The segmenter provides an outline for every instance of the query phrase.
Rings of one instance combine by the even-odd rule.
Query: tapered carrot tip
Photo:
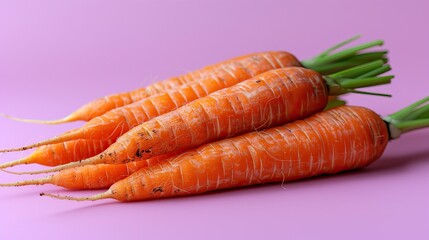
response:
[[[103,163],[103,159],[97,156],[84,160],[73,162],[68,163],[54,167],[37,171],[23,172],[14,172],[1,169],[0,170],[5,172],[14,174],[18,175],[22,175],[29,174],[27,175],[42,174],[51,173],[75,167],[78,167],[86,165],[93,165],[101,163]]]
[[[12,183],[0,183],[0,187],[14,187],[30,185],[42,185],[53,182],[52,181],[52,176],[48,176],[48,177],[37,179],[20,181]]]
[[[64,140],[65,135],[66,137],[70,135],[73,136],[74,132],[71,133],[67,133],[60,136],[49,139],[39,142],[29,145],[17,148],[2,149],[1,148],[0,153],[13,152],[23,151],[46,145],[51,144],[53,144],[68,140],[67,138]]]
[[[47,124],[52,125],[65,123],[72,122],[78,120],[75,116],[71,115],[68,116],[64,118],[55,120],[42,120],[28,119],[11,116],[7,114],[1,113],[0,112],[0,116],[16,121],[23,122],[32,123],[43,124]]]
[[[20,175],[26,175],[30,173],[26,172],[16,172],[3,169],[0,169],[0,171],[2,171],[9,174]]]
[[[28,157],[26,157],[12,161],[1,164],[0,165],[0,169],[2,169],[12,167],[18,165],[27,164],[28,162]],[[6,170],[5,172],[7,172]]]
[[[103,193],[87,197],[79,197],[65,196],[57,194],[41,193],[40,192],[40,196],[47,196],[53,198],[65,200],[82,201],[93,201],[110,198],[114,198],[114,196],[113,191],[109,189],[109,190]]]

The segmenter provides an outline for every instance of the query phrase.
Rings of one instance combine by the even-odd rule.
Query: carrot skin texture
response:
[[[165,156],[161,156],[145,160],[131,162],[124,164],[104,164],[90,165],[68,169],[61,171],[52,175],[49,182],[54,185],[69,189],[78,190],[103,189],[108,188],[114,183],[127,177],[137,171],[148,166],[153,165],[169,157],[170,155]]]
[[[263,129],[306,117],[323,110],[327,103],[328,93],[326,84],[321,75],[314,71],[308,69],[292,67],[288,68],[272,70],[228,88],[220,90],[206,97],[198,99],[176,110],[141,124],[123,135],[105,151],[92,159],[97,159],[98,163],[123,163],[138,158],[145,159],[175,151],[181,151],[193,148],[208,142],[233,136],[254,130]]]
[[[11,167],[18,165],[27,164],[38,164],[46,166],[56,166],[69,163],[78,161],[94,156],[102,152],[109,147],[112,143],[112,141],[89,140],[85,139],[80,139],[78,140],[70,141],[54,144],[45,145],[38,148],[29,155],[23,158],[13,161],[1,164],[0,165],[0,169]]]
[[[72,132],[71,134],[64,134],[59,140],[86,139],[115,140],[124,133],[139,124],[183,106],[190,102],[221,89],[232,86],[263,72],[277,68],[295,66],[300,64],[293,56],[283,52],[274,54],[256,55],[251,58],[246,58],[228,65],[230,69],[221,69],[211,70],[212,74],[204,77],[204,78],[185,85],[180,86],[176,89],[157,94],[119,108],[114,109],[100,116],[94,118],[81,128]]]
[[[200,81],[207,78],[225,79],[226,80],[232,77],[242,77],[248,75],[256,75],[269,70],[282,67],[293,66],[301,66],[301,64],[295,56],[287,52],[281,51],[257,53],[234,58],[217,64],[211,65],[195,71],[177,77],[173,77],[130,92],[115,94],[98,99],[83,106],[67,117],[67,121],[74,121],[79,120],[88,121],[113,109],[124,106],[143,99],[192,82],[196,81]],[[242,76],[240,75],[243,71],[247,72]]]
[[[95,155],[103,151],[109,147],[112,143],[112,141],[83,140],[77,140],[73,141],[70,141],[58,144],[49,145],[43,146],[35,150],[32,155],[33,155],[35,160],[34,163],[35,163],[47,166],[56,166],[67,163],[72,162],[78,161]]]
[[[140,97],[146,97],[143,95],[133,97],[133,103],[119,108],[117,104],[114,109],[100,116],[94,118],[81,128],[68,134],[64,134],[58,138],[57,142],[66,141],[77,139],[88,139],[115,140],[125,132],[141,123],[176,109],[196,99],[206,96],[211,93],[220,89],[231,86],[261,73],[269,70],[283,67],[296,66],[300,65],[299,61],[291,54],[284,52],[270,52],[268,53],[247,56],[217,67],[208,67],[196,74],[198,80],[181,86],[177,89],[164,92],[157,94],[155,90],[152,91],[153,95],[136,102]],[[185,79],[192,79],[193,74],[189,74]]]
[[[136,161],[124,164],[104,164],[90,165],[67,169],[46,177],[42,178],[20,181],[12,183],[0,183],[0,187],[5,187],[33,185],[38,185],[51,184],[70,189],[78,190],[93,189],[102,189],[107,188],[116,182],[143,168],[157,163],[177,154],[175,153],[171,154],[160,156],[140,161]]]
[[[197,147],[203,144],[252,131],[259,130],[279,125],[309,116],[324,109],[328,100],[328,94],[327,83],[320,74],[312,70],[298,67],[291,67],[268,71],[255,77],[196,100],[176,110],[152,119],[137,126],[123,135],[105,151],[93,157],[77,162],[62,165],[46,170],[31,172],[25,174],[36,174],[54,172],[73,167],[94,164],[119,164],[129,162],[138,159],[146,159],[174,152],[180,152]]]
[[[274,182],[284,182],[326,174],[332,174],[347,170],[365,167],[381,156],[388,142],[388,133],[386,125],[380,117],[369,109],[358,107],[342,106],[323,112],[302,120],[260,132],[254,132],[204,145],[194,150],[187,151],[179,156],[171,158],[157,164],[140,170],[128,177],[112,185],[104,197],[110,197],[120,201],[134,201],[197,194],[214,190]]]

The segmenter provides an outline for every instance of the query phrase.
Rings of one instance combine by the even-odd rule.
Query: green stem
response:
[[[415,120],[411,120],[402,122],[400,122],[394,124],[396,127],[402,131],[402,133],[411,131],[423,128],[429,127],[429,119],[419,119]]]
[[[356,36],[355,36],[338,44],[334,45],[334,46],[329,48],[320,54],[314,57],[313,59],[317,59],[322,58],[328,55],[332,52],[350,43],[351,42],[356,40],[362,36],[358,35]]]
[[[345,105],[346,103],[346,101],[339,99],[332,99],[334,100],[329,100],[327,105],[324,110],[328,110],[336,107]]]
[[[363,63],[372,61],[380,59],[384,59],[386,62],[387,60],[386,56],[387,52],[388,51],[379,51],[377,52],[373,52],[358,54],[348,58],[344,59],[344,61],[354,62],[359,63]]]
[[[355,93],[382,96],[391,96],[388,94],[371,92],[356,90],[359,88],[374,86],[390,83],[393,76],[378,77],[382,74],[390,70],[390,66],[385,65],[388,60],[386,57],[387,51],[373,51],[362,53],[361,51],[369,49],[373,47],[383,45],[383,40],[378,40],[362,44],[334,53],[333,52],[359,38],[359,35],[338,44],[326,50],[312,59],[302,62],[303,66],[317,71],[323,75],[329,88],[329,94],[334,95],[339,95],[347,93]]]
[[[366,87],[379,85],[388,84],[390,83],[393,76],[384,76],[382,77],[375,77],[365,78],[349,79],[345,79],[340,81],[342,87],[347,88],[355,89],[356,88]]]
[[[340,71],[351,67],[377,60],[380,60],[384,62],[387,62],[387,57],[386,59],[384,55],[376,54],[367,53],[363,54],[359,54],[344,60],[337,62],[320,65],[307,66],[305,67],[310,68],[320,73],[327,74],[331,74],[334,72]]]
[[[429,96],[428,96],[396,112],[385,117],[384,119],[389,125],[391,132],[395,132],[395,134],[391,134],[391,139],[397,138],[403,133],[423,128],[429,127]]]
[[[409,114],[417,109],[423,104],[427,103],[429,100],[429,96],[428,96],[408,106],[397,112],[390,115],[389,116],[396,119],[397,120],[404,120]]]
[[[383,66],[384,62],[381,60],[377,60],[371,62],[353,67],[336,73],[329,75],[329,77],[334,78],[352,78],[366,73],[370,71],[374,70]]]
[[[348,90],[347,92],[360,94],[368,95],[377,96],[388,97],[392,97],[392,95],[390,94],[379,93],[373,92],[362,91],[351,89],[352,90]]]
[[[334,53],[333,52],[346,45],[354,41],[359,38],[359,36],[355,36],[328,49],[316,56],[311,59],[307,60],[301,62],[304,67],[315,70],[324,75],[339,71],[358,65],[376,60],[382,60],[387,63],[387,59],[386,57],[387,51],[371,51],[364,53],[360,52],[377,46],[381,46],[384,42],[382,40],[378,40],[358,45],[358,46],[347,48],[338,52]]]
[[[324,77],[329,88],[329,95],[339,95],[347,93],[355,93],[389,97],[392,96],[388,94],[371,92],[357,90],[357,88],[361,88],[380,85],[391,83],[391,79],[395,76],[379,76],[376,72],[380,73],[384,73],[386,69],[390,69],[390,66],[384,65],[382,60],[379,60],[356,66]],[[371,77],[360,78],[364,75],[368,75]],[[382,71],[379,70],[383,67]]]
[[[381,67],[368,72],[363,74],[357,77],[360,78],[364,78],[377,76],[382,74],[391,70],[391,67],[389,65],[385,65]]]
[[[347,58],[357,54],[360,51],[377,46],[382,46],[384,42],[381,40],[377,40],[371,42],[359,45],[345,50],[322,58],[317,60],[318,65],[319,64],[324,64]]]
[[[415,110],[409,114],[403,119],[405,120],[416,119],[427,118],[429,115],[429,105],[426,105],[422,107],[416,110]]]

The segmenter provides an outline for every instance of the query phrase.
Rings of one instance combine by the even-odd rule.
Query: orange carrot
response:
[[[128,92],[121,93],[108,96],[98,99],[83,106],[68,116],[62,119],[51,121],[32,120],[13,117],[3,114],[3,116],[17,120],[31,122],[50,124],[55,124],[81,120],[88,121],[111,110],[143,99],[161,93],[163,93],[170,89],[174,89],[180,86],[209,78],[229,81],[233,78],[236,81],[242,81],[250,77],[273,69],[290,66],[304,66],[308,68],[316,70],[322,74],[326,74],[344,69],[374,60],[379,59],[387,60],[385,57],[386,51],[378,52],[361,53],[361,51],[377,46],[383,45],[383,41],[379,40],[367,43],[341,51],[337,53],[331,53],[341,47],[359,38],[359,36],[347,40],[330,48],[312,59],[300,63],[295,56],[287,52],[281,51],[276,51],[257,53],[234,58],[217,64],[211,65],[196,71],[183,75],[152,84],[147,87]]]
[[[199,146],[205,143],[255,130],[267,128],[309,116],[322,110],[326,105],[329,93],[327,87],[327,83],[332,94],[338,94],[351,90],[346,88],[339,83],[334,81],[334,75],[330,75],[328,84],[321,75],[314,71],[302,68],[292,67],[293,68],[278,69],[267,72],[228,88],[216,92],[206,97],[198,99],[176,110],[152,119],[134,128],[122,136],[104,152],[91,158],[81,161],[67,164],[36,173],[52,172],[72,167],[91,164],[106,163],[113,164],[124,163],[137,159],[145,159],[175,151],[181,151]],[[390,82],[391,76],[367,79],[356,79],[357,83],[347,78],[355,86],[362,86],[361,81],[365,82],[363,86]],[[343,76],[350,77],[343,72]]]
[[[221,189],[273,182],[284,182],[326,174],[333,174],[343,171],[365,167],[381,157],[389,140],[397,138],[403,133],[425,127],[429,127],[429,96],[383,119],[371,110],[363,107],[341,106],[283,126],[269,129],[261,132],[256,131],[233,138],[211,143],[186,152],[178,157],[168,159],[153,166],[142,169],[128,177],[112,185],[109,190],[103,193],[89,197],[73,197],[48,194],[40,194],[57,198],[81,201],[111,198],[121,201],[135,201],[195,194]]]
[[[23,121],[50,124],[56,124],[75,121],[79,120],[88,121],[95,117],[99,116],[111,110],[143,99],[157,94],[166,92],[167,90],[174,89],[180,86],[210,78],[215,81],[219,80],[224,81],[241,81],[263,72],[273,69],[290,66],[301,66],[300,62],[290,53],[282,51],[276,52],[267,52],[251,54],[234,58],[217,64],[211,65],[195,71],[177,77],[173,77],[133,91],[116,94],[104,97],[91,102],[83,106],[68,116],[62,119],[50,121],[46,121],[22,119],[4,115],[9,118]]]
[[[24,164],[38,164],[46,166],[56,166],[85,159],[96,155],[104,151],[107,147],[111,145],[112,141],[104,141],[84,139],[76,140],[42,146],[37,149],[30,155],[20,159],[6,163],[0,164],[0,169],[11,167]],[[341,100],[336,97],[330,96],[329,98],[328,104],[325,108],[325,110],[338,106],[345,105],[345,101]],[[4,171],[11,173],[16,173],[9,171]]]
[[[48,194],[53,197],[75,200],[95,200],[107,198],[113,198],[120,201],[134,201],[188,195],[203,193],[214,190],[274,182],[283,182],[325,174],[331,174],[346,170],[363,167],[367,165],[380,157],[388,143],[388,131],[386,125],[378,115],[365,108],[345,106],[332,109],[315,115],[307,119],[259,132],[254,132],[208,144],[197,149],[186,152],[178,158],[169,159],[154,166],[144,168],[128,177],[112,185],[108,191],[91,197],[78,198]]]
[[[153,165],[161,161],[173,156],[173,154],[168,155],[164,155],[145,160],[132,162],[124,164],[107,164],[89,165],[75,168],[67,169],[46,177],[38,179],[21,181],[20,182],[1,184],[0,182],[0,187],[13,186],[38,185],[51,184],[70,189],[76,189],[80,190],[85,189],[101,189],[110,187],[111,185],[120,180],[145,167]]]
[[[104,151],[109,146],[112,144],[112,141],[102,141],[96,140],[81,139],[77,140],[60,143],[42,146],[38,148],[31,154],[23,158],[13,161],[6,163],[0,164],[0,169],[11,167],[18,165],[25,164],[40,164],[46,166],[56,166],[85,159],[100,153]]]
[[[284,67],[299,65],[299,62],[285,53],[283,55],[277,54],[277,56],[273,54],[258,55],[258,58],[254,56],[244,61],[233,62],[235,65],[234,72],[229,75],[224,75],[220,78],[215,76],[202,79],[166,92],[154,95],[128,105],[114,109],[98,117],[95,117],[82,127],[76,130],[63,134],[55,139],[55,143],[65,141],[69,141],[79,139],[95,139],[115,141],[117,138],[130,129],[144,122],[156,117],[174,110],[192,101],[224,88],[229,87],[244,80],[252,77],[260,72],[264,72],[270,69]],[[259,61],[263,63],[256,64],[254,67],[249,67],[254,61]],[[233,63],[231,63],[229,68],[233,68]],[[278,61],[273,60],[278,57]]]
[[[252,77],[246,72],[242,72],[237,76],[246,76],[244,77],[231,77],[228,79],[219,80],[221,79],[208,78],[182,86],[174,90],[170,90],[164,93],[158,94],[128,105],[114,109],[98,117],[92,119],[81,128],[68,132],[48,141],[48,143],[57,143],[65,141],[70,141],[78,139],[94,139],[115,141],[120,136],[129,130],[136,126],[153,118],[172,111],[188,103],[222,89],[235,85],[243,80]]]

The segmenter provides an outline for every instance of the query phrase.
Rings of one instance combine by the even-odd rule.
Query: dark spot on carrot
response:
[[[154,128],[152,131],[153,133],[157,133],[157,132]]]
[[[109,152],[108,154],[111,158],[113,155],[113,153]]]
[[[159,187],[153,188],[152,192],[154,193],[159,192],[163,192],[163,188],[161,186]]]
[[[152,151],[152,147],[149,148],[143,151],[146,153],[151,153]]]
[[[41,193],[38,195],[43,196],[45,195],[45,193]]]
[[[177,193],[180,192],[180,189],[177,189],[173,192]]]
[[[260,80],[256,80],[256,83],[260,83],[262,81]]]
[[[142,157],[142,153],[141,153],[140,149],[137,149],[136,153],[135,154],[136,157],[141,158]]]
[[[138,135],[141,139],[146,139],[146,137],[144,133],[145,132],[139,132]]]

